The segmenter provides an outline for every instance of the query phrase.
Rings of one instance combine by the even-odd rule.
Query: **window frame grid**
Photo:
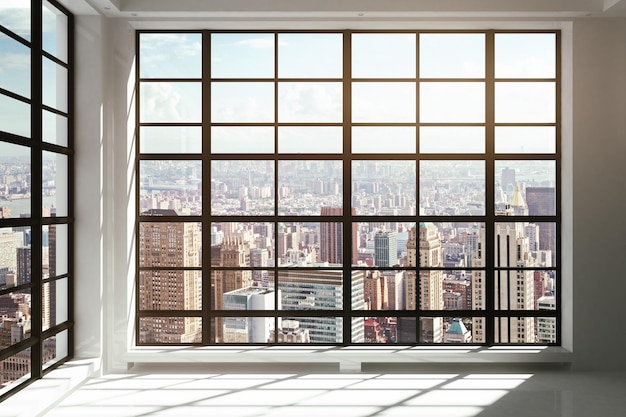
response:
[[[416,343],[395,343],[400,346],[418,346],[431,344],[418,342],[421,333],[419,317],[484,317],[486,330],[486,342],[468,344],[482,346],[538,346],[547,344],[531,343],[496,343],[494,319],[511,317],[555,317],[557,322],[556,342],[547,345],[561,345],[561,267],[560,263],[561,197],[560,175],[561,161],[560,127],[561,123],[560,30],[554,30],[354,30],[217,30],[213,31],[137,30],[137,51],[142,33],[201,33],[203,41],[202,56],[202,123],[145,123],[140,120],[139,90],[142,81],[199,81],[186,78],[140,78],[137,64],[137,137],[140,142],[139,128],[145,126],[202,126],[202,154],[141,154],[137,146],[136,168],[141,160],[201,160],[203,169],[202,216],[142,216],[138,205],[136,209],[137,229],[142,222],[177,222],[198,221],[204,225],[222,222],[270,223],[274,225],[274,241],[276,246],[278,224],[293,222],[341,222],[346,226],[354,223],[387,221],[407,223],[480,221],[485,224],[485,267],[461,269],[483,271],[486,284],[484,296],[485,308],[478,310],[351,310],[351,272],[355,270],[385,270],[381,267],[369,268],[343,263],[343,342],[338,345],[378,345],[374,343],[352,343],[350,329],[352,317],[416,317]],[[420,161],[457,160],[485,161],[485,214],[481,216],[387,216],[360,216],[351,214],[351,164],[353,160],[371,160],[416,161],[416,202],[419,208]],[[278,121],[280,82],[328,82],[336,79],[295,79],[278,77],[278,35],[284,33],[342,33],[343,39],[343,123],[295,123]],[[278,161],[303,160],[335,160],[343,162],[343,216],[286,216],[278,214]],[[233,161],[245,156],[246,160],[274,161],[274,215],[249,216],[215,215],[211,213],[210,167],[212,161]],[[505,160],[554,161],[556,173],[556,213],[552,216],[500,216],[495,214],[495,162]],[[423,33],[485,33],[485,76],[481,78],[421,78],[419,71],[419,36]],[[416,35],[416,78],[351,78],[351,35],[360,33],[407,33]],[[274,34],[274,78],[211,78],[210,70],[211,52],[211,36],[215,33],[255,33]],[[501,268],[494,265],[495,223],[529,222],[554,222],[556,233],[556,264],[549,267],[529,267]],[[555,78],[496,78],[494,73],[495,33],[542,33],[555,34],[556,50]],[[420,87],[422,82],[482,82],[485,87],[485,121],[481,123],[421,123],[420,118]],[[414,82],[416,86],[416,123],[351,123],[352,86],[354,82]],[[211,85],[215,82],[271,82],[274,86],[274,122],[218,122],[211,122]],[[555,82],[556,119],[554,123],[495,123],[495,82],[543,82]],[[556,310],[495,310],[494,276],[499,270],[556,270]],[[279,153],[278,130],[280,126],[342,126],[344,154],[299,154]],[[416,126],[416,152],[404,154],[352,154],[352,126]],[[485,153],[422,153],[420,149],[420,126],[485,126]],[[211,126],[266,126],[274,128],[274,152],[253,154],[211,154]],[[497,126],[555,126],[555,153],[496,153],[494,132]],[[264,317],[274,315],[275,329],[279,317],[300,316],[328,316],[328,311],[316,310],[286,311],[282,310],[252,311],[213,310],[210,291],[203,291],[202,325],[202,341],[191,345],[230,345],[209,340],[215,317]],[[203,267],[202,287],[211,289],[211,271],[242,270],[256,270],[252,267]],[[139,342],[139,317],[163,316],[165,311],[136,311],[136,344],[143,346],[161,345]],[[420,287],[419,271],[439,270],[448,271],[456,268],[407,267],[387,268],[388,270],[416,270],[418,298]],[[210,228],[203,227],[202,248],[210,248]],[[276,287],[281,266],[260,268],[273,272]],[[202,265],[211,265],[210,251],[203,251]],[[350,233],[343,233],[344,249],[352,246]],[[153,270],[149,267],[142,267],[137,256],[136,271]],[[136,178],[137,203],[139,199],[139,174]]]

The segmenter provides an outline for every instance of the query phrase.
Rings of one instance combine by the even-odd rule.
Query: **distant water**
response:
[[[31,213],[31,199],[20,199],[19,200],[5,201],[0,201],[0,207],[7,207],[11,209],[11,217],[16,218],[20,217],[20,214],[27,213]],[[46,207],[50,207],[56,203],[56,197],[52,197],[48,196],[43,198],[43,205]]]

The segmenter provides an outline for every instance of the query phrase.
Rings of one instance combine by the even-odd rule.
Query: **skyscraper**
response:
[[[526,196],[528,207],[528,214],[532,216],[556,216],[556,191],[554,187],[528,187],[526,190]],[[551,257],[552,265],[556,265],[556,226],[554,222],[539,222],[539,250],[551,250]]]
[[[358,257],[357,233],[358,225],[353,222],[351,234],[352,249],[351,253],[352,259],[344,259],[343,223],[339,222],[322,222],[320,225],[320,261],[336,264],[342,264],[347,261],[351,264],[355,264]],[[339,207],[333,207],[323,206],[321,209],[321,216],[343,216],[343,208]],[[352,208],[352,215],[356,215],[356,209]]]
[[[342,270],[318,270],[306,268],[295,268],[279,272],[278,287],[282,294],[282,309],[295,311],[318,310],[343,310],[343,298],[344,290]],[[291,317],[287,319],[299,321],[302,328],[309,331],[311,343],[343,343],[343,319],[331,313],[328,317]],[[363,285],[364,271],[352,271],[351,280],[351,301],[353,310],[363,310],[364,298]],[[362,320],[352,320],[352,343],[363,343],[363,328]],[[340,266],[335,264],[330,264],[331,268]]]
[[[374,237],[374,256],[375,266],[380,267],[391,267],[398,264],[397,249],[397,231],[378,231]]]
[[[419,306],[421,310],[442,310],[444,307],[443,294],[443,274],[441,270],[419,270],[420,283]],[[427,223],[421,222],[419,225],[419,267],[443,267],[441,242],[440,240],[437,226],[432,223]],[[425,317],[420,319],[421,327],[421,342],[432,343],[441,343],[443,340],[443,317]]]
[[[252,286],[253,283],[251,270],[235,269],[236,270],[224,269],[212,270],[212,304],[214,309],[221,310],[224,308],[224,294],[233,291]],[[226,237],[220,247],[220,261],[219,266],[224,267],[234,267],[238,268],[250,266],[250,246],[248,242],[244,242],[239,239],[231,238]],[[215,323],[215,341],[219,343],[223,340],[223,318],[216,318]]]
[[[161,223],[157,222],[145,222],[140,225],[140,266],[158,267],[163,269],[141,271],[139,282],[139,304],[141,310],[199,310],[201,306],[201,282],[198,270],[166,269],[170,268],[195,267],[200,266],[200,232],[198,223],[184,222]],[[146,317],[140,319],[140,341],[147,343],[199,342],[201,337],[201,322],[199,317],[174,318]]]
[[[534,310],[534,275],[532,270],[522,269],[517,270],[503,269],[495,270],[495,308],[499,310]],[[495,268],[521,267],[526,268],[534,266],[533,259],[530,255],[528,238],[524,234],[524,223],[495,223],[495,230],[496,243],[495,248]],[[535,343],[534,317],[504,317],[499,319],[495,327],[496,342],[507,343]]]

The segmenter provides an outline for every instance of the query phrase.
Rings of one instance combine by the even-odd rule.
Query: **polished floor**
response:
[[[42,416],[49,417],[192,417],[200,416],[236,417],[394,417],[398,416],[431,417],[626,417],[626,373],[588,373],[559,370],[532,372],[498,372],[492,373],[472,372],[444,373],[253,373],[199,373],[141,372],[119,375],[111,375],[90,379]]]

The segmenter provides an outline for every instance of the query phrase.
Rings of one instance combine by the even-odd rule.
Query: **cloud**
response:
[[[26,70],[26,71],[30,69],[30,57],[27,55],[15,53],[0,53],[0,74],[5,70]]]
[[[178,107],[181,100],[181,95],[176,91],[170,83],[149,83],[142,86],[142,100],[141,104],[142,110],[142,121],[180,121],[182,118]]]
[[[232,46],[247,47],[255,49],[267,49],[274,48],[275,43],[273,38],[250,38],[252,39],[247,39],[235,42],[231,44]],[[289,45],[285,42],[281,41],[278,45],[285,46]]]

